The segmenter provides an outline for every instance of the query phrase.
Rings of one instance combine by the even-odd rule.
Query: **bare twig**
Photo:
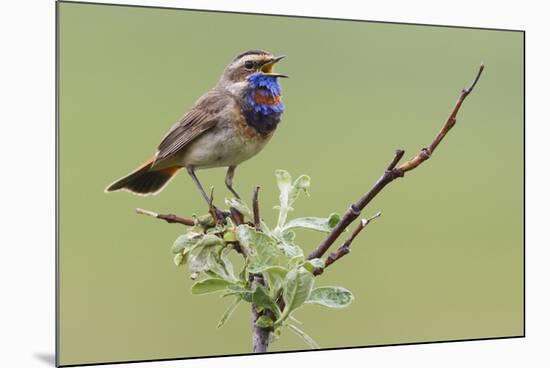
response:
[[[411,171],[427,159],[429,159],[435,150],[448,133],[454,126],[456,123],[456,117],[465,99],[472,91],[476,85],[484,69],[484,64],[481,64],[475,79],[467,89],[463,89],[457,101],[446,122],[441,129],[432,142],[427,148],[423,148],[416,156],[399,166],[399,169],[403,172]]]
[[[230,207],[230,216],[234,223],[238,226],[243,224],[244,222],[244,218],[243,214],[233,207]]]
[[[208,205],[209,209],[209,210],[214,218],[216,218],[215,215],[216,215],[213,210],[214,192],[214,187],[212,186],[211,188]]]
[[[253,193],[253,200],[252,198],[253,208],[254,224],[255,228],[257,231],[261,231],[261,222],[259,204],[258,195],[260,187],[256,186]]]
[[[351,245],[354,240],[359,233],[373,220],[381,216],[381,211],[369,218],[361,220],[352,233],[346,240],[336,251],[332,253],[326,258],[325,263],[325,268],[326,268],[347,254],[351,251]],[[315,275],[319,275],[323,272],[323,268],[317,268],[314,273]]]
[[[173,214],[160,214],[150,211],[139,208],[136,208],[135,210],[137,214],[141,214],[164,220],[169,223],[177,223],[182,224],[188,226],[194,226],[195,224],[195,220],[193,219],[189,219],[177,216]]]
[[[430,157],[449,131],[455,125],[457,113],[466,97],[470,94],[477,83],[484,69],[484,65],[482,63],[474,80],[470,86],[462,91],[448,119],[429,147],[423,149],[414,157],[400,166],[395,168],[405,151],[398,150],[384,174],[378,180],[373,187],[348,209],[336,226],[313,252],[308,257],[308,259],[321,258],[335,241],[349,225],[359,216],[361,212],[385,186],[397,178],[403,177],[405,172],[413,170]]]
[[[399,149],[395,151],[395,155],[393,159],[386,169],[386,171],[392,171],[403,156],[405,152],[404,150]]]

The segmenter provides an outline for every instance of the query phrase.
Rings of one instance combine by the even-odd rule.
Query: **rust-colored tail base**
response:
[[[106,188],[105,192],[112,192],[121,190],[125,190],[138,195],[154,195],[160,192],[177,173],[182,168],[177,166],[167,168],[159,170],[150,170],[153,162],[152,158],[134,171],[126,176],[116,181]]]

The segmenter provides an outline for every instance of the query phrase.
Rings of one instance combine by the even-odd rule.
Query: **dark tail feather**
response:
[[[133,172],[122,178],[116,181],[106,188],[105,192],[112,192],[120,190],[125,190],[138,195],[153,195],[158,193],[165,187],[172,177],[176,175],[180,168],[181,167],[175,166],[160,170],[149,171],[154,160],[149,160]]]

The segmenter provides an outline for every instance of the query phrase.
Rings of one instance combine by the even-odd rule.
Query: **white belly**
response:
[[[238,127],[232,123],[229,122],[225,124],[220,124],[212,129],[204,133],[187,146],[179,158],[180,164],[185,167],[189,166],[193,166],[198,169],[205,168],[235,166],[249,159],[261,151],[268,141],[270,137],[247,137],[239,132]]]

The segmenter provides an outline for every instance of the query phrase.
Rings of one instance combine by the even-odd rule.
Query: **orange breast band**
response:
[[[268,95],[268,96],[263,95],[260,91],[256,91],[254,95],[254,101],[259,104],[275,105],[280,103],[281,101],[281,97],[279,96]]]

